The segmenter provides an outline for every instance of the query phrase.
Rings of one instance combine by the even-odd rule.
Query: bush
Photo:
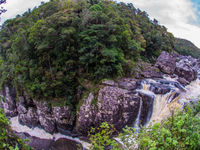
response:
[[[103,122],[100,126],[101,127],[99,127],[95,129],[96,128],[91,128],[90,135],[89,133],[91,144],[91,145],[90,149],[93,150],[104,150],[105,148],[109,148],[117,150],[121,150],[119,148],[119,144],[113,139],[112,138],[113,133],[116,131],[113,125],[109,125],[107,122]]]
[[[183,110],[178,112],[172,111],[170,117],[166,120],[164,120],[160,123],[154,123],[156,122],[151,123],[146,127],[142,127],[137,133],[134,128],[130,127],[125,127],[122,133],[119,134],[118,139],[123,143],[121,147],[124,148],[120,148],[119,144],[114,140],[113,140],[112,136],[115,130],[113,125],[109,125],[105,122],[97,129],[92,128],[90,136],[91,144],[91,150],[103,150],[109,148],[113,150],[121,149],[126,150],[172,150],[198,150],[200,146],[200,102],[197,104],[191,104],[190,106],[186,106]]]
[[[172,150],[198,150],[200,146],[200,116],[199,118],[200,112],[200,102],[198,105],[194,105],[185,107],[185,109],[181,111],[176,113],[173,110],[171,116],[166,120],[160,123],[157,123],[151,124],[147,127],[142,127],[139,131],[139,133],[135,134],[134,130],[131,129],[133,128],[125,128],[123,133],[120,136],[124,144],[127,148],[128,149],[134,148],[140,150],[167,150],[165,149]],[[131,141],[130,143],[130,138],[135,139]]]
[[[5,114],[1,108],[0,110],[0,149],[7,150],[19,150],[18,146],[20,146],[22,150],[26,150],[29,149],[24,143],[24,142],[15,135],[12,132],[9,126],[9,124],[10,124],[8,119],[6,118]]]

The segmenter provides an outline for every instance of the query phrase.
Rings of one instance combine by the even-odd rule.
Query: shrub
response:
[[[104,150],[105,148],[109,148],[117,150],[121,150],[119,148],[119,144],[113,139],[112,138],[113,135],[116,130],[115,129],[113,125],[109,125],[107,122],[103,122],[99,127],[95,129],[96,128],[91,128],[90,135],[89,133],[91,144],[91,145],[90,149],[93,150]]]
[[[0,149],[7,150],[19,150],[18,146],[20,146],[22,150],[26,150],[30,148],[26,146],[22,140],[17,137],[17,136],[13,134],[11,130],[9,125],[10,123],[8,119],[6,118],[5,114],[1,108],[0,111]]]
[[[143,150],[167,150],[165,149],[172,150],[198,150],[200,146],[200,140],[199,142],[200,134],[200,116],[199,118],[200,112],[200,102],[198,105],[194,105],[185,107],[185,109],[176,113],[173,110],[171,116],[166,120],[159,123],[150,124],[148,127],[142,127],[137,134],[129,127],[124,129],[124,132],[120,134],[120,137],[127,149],[130,149],[134,147],[134,149]],[[135,139],[130,142],[130,138]]]

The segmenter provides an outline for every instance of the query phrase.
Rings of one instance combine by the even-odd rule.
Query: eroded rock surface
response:
[[[139,97],[135,95],[131,95],[129,91],[127,90],[116,87],[108,86],[104,86],[106,87],[101,88],[98,94],[97,100],[91,92],[89,95],[84,101],[84,104],[80,107],[79,116],[78,116],[76,128],[79,134],[83,134],[87,135],[88,132],[92,126],[98,127],[101,123],[106,121],[107,122],[114,125],[116,129],[120,130],[123,127],[128,124],[130,125],[136,118],[138,110],[139,101]]]
[[[24,113],[20,114],[19,115],[19,122],[22,124],[27,126],[31,128],[37,126],[38,124],[39,118],[37,112],[37,110],[35,108],[29,107],[27,111],[27,113],[23,114]]]
[[[173,74],[175,70],[176,66],[176,60],[167,52],[165,51],[164,50],[158,58],[155,65],[157,67],[164,73],[169,74]]]
[[[55,119],[53,118],[52,113],[51,106],[48,106],[47,102],[43,101],[38,101],[34,100],[34,102],[37,108],[37,113],[39,118],[39,122],[42,128],[46,131],[50,133],[53,133],[56,129],[55,123]]]
[[[53,116],[55,120],[55,122],[57,126],[58,130],[61,129],[68,130],[72,130],[73,128],[74,123],[75,119],[75,113],[74,115],[68,106],[64,106],[62,107],[55,107],[51,108],[53,109]]]
[[[3,88],[2,93],[2,97],[3,95],[1,102],[1,106],[4,110],[5,114],[10,117],[12,117],[17,116],[18,112],[17,114],[16,100],[16,96],[15,89],[13,87],[6,85],[4,85]]]
[[[183,78],[189,82],[190,82],[196,79],[197,77],[197,70],[195,69],[196,65],[195,67],[196,63],[194,58],[194,60],[190,59],[190,60],[187,58],[182,58],[181,60],[176,63],[176,65],[175,74],[176,74],[181,78]]]

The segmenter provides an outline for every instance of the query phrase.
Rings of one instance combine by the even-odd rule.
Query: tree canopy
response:
[[[118,3],[106,0],[93,0],[89,1],[83,0],[79,1],[61,0],[53,0],[43,4],[37,8],[29,10],[22,15],[10,20],[8,20],[4,23],[0,32],[0,71],[1,85],[5,84],[11,84],[16,87],[18,96],[25,91],[33,98],[54,101],[61,100],[74,108],[79,100],[77,92],[86,89],[83,83],[86,80],[93,82],[97,82],[104,78],[115,78],[127,75],[127,70],[133,67],[133,64],[139,60],[153,60],[164,50],[170,52],[174,45],[174,38],[172,34],[168,32],[164,26],[160,26],[156,20],[150,20],[147,13],[135,8],[132,4]]]

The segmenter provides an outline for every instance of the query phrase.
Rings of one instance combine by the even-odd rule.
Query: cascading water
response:
[[[140,100],[140,104],[137,117],[135,123],[134,122],[133,126],[136,130],[137,132],[139,130],[140,126],[140,119],[142,107],[142,102],[143,104],[141,97]]]
[[[164,75],[163,79],[154,79],[156,80],[150,79],[146,79],[141,82],[141,86],[140,89],[137,89],[136,92],[145,94],[152,97],[153,99],[153,107],[152,112],[149,112],[148,117],[146,124],[151,121],[159,122],[163,119],[167,118],[170,114],[172,110],[184,108],[182,107],[187,103],[192,100],[192,101],[197,100],[200,94],[199,95],[200,87],[200,82],[199,77],[194,81],[193,81],[188,85],[184,87],[177,80],[177,78],[172,78],[168,76]],[[137,131],[142,124],[141,121],[142,104],[140,99],[140,106],[136,121],[135,120],[133,128],[134,127]],[[161,87],[164,86],[169,88],[169,91],[164,94],[158,93],[160,94],[156,94],[154,86],[155,86],[158,85]]]

